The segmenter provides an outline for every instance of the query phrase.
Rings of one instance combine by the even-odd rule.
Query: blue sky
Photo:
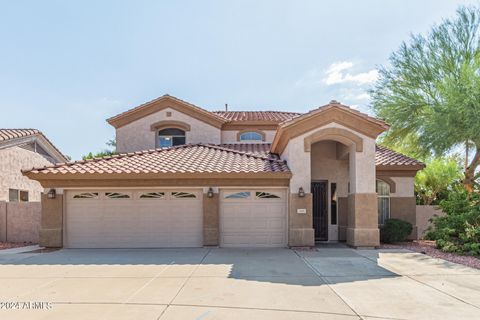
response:
[[[76,160],[86,153],[105,148],[105,142],[114,137],[114,129],[105,122],[106,118],[167,93],[178,97],[210,110],[221,110],[227,102],[232,110],[286,110],[304,112],[335,99],[368,113],[369,96],[365,92],[376,78],[376,66],[388,64],[388,55],[413,33],[425,33],[432,24],[440,22],[442,18],[452,16],[460,4],[479,4],[475,1],[416,0],[310,1],[63,1],[0,1],[0,128],[39,128],[66,154]]]

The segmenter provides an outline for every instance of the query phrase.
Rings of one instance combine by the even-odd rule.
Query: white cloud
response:
[[[370,96],[368,93],[363,93],[356,95],[354,98],[354,99],[359,100],[370,100],[371,97]]]
[[[344,61],[342,62],[336,62],[330,65],[325,72],[325,77],[321,80],[327,85],[331,85],[350,82],[360,85],[368,84],[373,82],[377,80],[378,76],[378,72],[375,68],[369,71],[353,74],[346,71],[354,68],[354,62]]]

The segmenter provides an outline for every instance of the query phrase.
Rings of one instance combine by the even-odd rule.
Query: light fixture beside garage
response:
[[[300,187],[298,191],[298,196],[303,198],[304,196],[305,198],[305,193],[303,187]]]
[[[214,194],[214,192],[212,188],[213,187],[209,187],[208,191],[207,192],[207,197],[209,198],[213,198]]]
[[[48,199],[55,199],[56,197],[56,190],[52,188],[52,189],[49,190],[47,194]]]

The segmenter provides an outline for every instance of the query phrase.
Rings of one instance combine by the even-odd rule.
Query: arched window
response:
[[[185,135],[185,131],[175,128],[166,128],[168,129],[163,129],[158,131],[158,139],[157,146],[160,147],[168,147],[185,144],[186,142]]]
[[[261,133],[253,131],[249,132],[245,132],[240,134],[239,139],[241,141],[263,141],[263,137]]]
[[[376,189],[378,201],[378,221],[379,225],[383,225],[384,224],[386,220],[390,218],[390,185],[385,182],[381,180],[376,180]]]

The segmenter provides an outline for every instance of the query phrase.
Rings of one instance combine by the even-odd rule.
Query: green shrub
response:
[[[426,239],[435,240],[437,247],[443,251],[476,256],[480,256],[480,194],[469,194],[461,188],[456,188],[454,192],[450,193],[448,199],[441,202],[440,206],[446,214],[445,216],[437,217],[432,218],[432,226],[427,230]]]
[[[399,242],[405,241],[408,236],[412,231],[412,225],[405,221],[397,219],[388,219],[385,223],[380,229],[382,242],[386,243],[390,243]]]

